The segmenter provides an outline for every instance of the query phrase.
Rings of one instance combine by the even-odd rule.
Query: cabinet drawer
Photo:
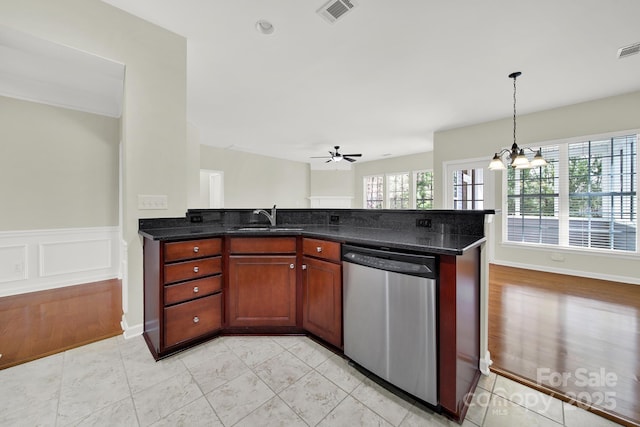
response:
[[[165,343],[165,348],[193,338],[215,331],[221,328],[222,321],[221,312],[221,294],[217,294],[210,296],[201,298],[170,307],[164,309],[165,323],[164,327]]]
[[[215,257],[211,258],[206,258],[190,261],[164,265],[164,283],[167,284],[185,280],[193,279],[216,274],[221,272],[221,257]]]
[[[230,238],[230,252],[236,254],[254,254],[277,253],[296,253],[296,237],[284,237],[270,238],[258,237],[254,238],[248,237],[246,238]]]
[[[303,238],[303,254],[305,255],[332,261],[339,262],[341,255],[341,247],[340,243],[308,238]]]
[[[180,283],[172,285],[165,286],[164,291],[164,304],[169,305],[212,294],[222,289],[222,276],[214,276]]]
[[[194,240],[179,242],[165,243],[164,248],[164,261],[169,262],[190,259],[208,257],[221,254],[222,244],[220,239],[205,239],[201,240]]]

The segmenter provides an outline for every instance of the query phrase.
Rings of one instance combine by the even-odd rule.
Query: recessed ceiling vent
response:
[[[330,23],[335,23],[339,19],[343,17],[353,9],[358,4],[353,0],[331,0],[318,9],[316,12]]]
[[[640,53],[640,42],[620,48],[618,51],[618,59],[620,59],[636,54]]]

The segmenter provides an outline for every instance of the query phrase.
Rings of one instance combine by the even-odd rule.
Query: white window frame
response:
[[[484,157],[481,158],[475,158],[449,161],[443,162],[442,190],[443,194],[443,204],[446,209],[454,209],[453,190],[453,172],[462,169],[483,169],[483,209],[493,209],[495,205],[494,188],[495,190],[495,180],[492,172],[488,168],[489,160]],[[506,177],[504,186],[506,185]]]
[[[568,234],[564,237],[561,229],[558,245],[550,244],[508,241],[508,208],[507,204],[508,192],[507,173],[502,173],[502,207],[504,214],[502,218],[502,230],[501,245],[508,247],[522,247],[568,253],[594,253],[626,258],[640,258],[640,233],[637,228],[640,223],[640,218],[636,215],[636,251],[627,251],[575,246],[568,246]],[[637,148],[640,144],[640,128],[630,130],[588,135],[528,144],[533,147],[541,147],[557,145],[561,155],[567,157],[569,144],[613,138],[635,134],[637,139],[636,145],[636,178],[635,184],[636,192],[636,213],[640,207],[640,198],[637,190],[640,183],[640,156],[637,152]],[[560,181],[559,204],[560,208],[559,217],[569,216],[568,178]],[[567,176],[564,171],[560,171],[560,177]],[[563,221],[558,225],[562,227]]]
[[[413,187],[412,192],[412,199],[411,203],[412,205],[412,209],[418,209],[417,204],[417,177],[419,173],[431,173],[432,179],[432,200],[431,198],[432,205],[431,209],[433,209],[435,202],[435,177],[433,169],[425,169],[421,170],[412,171],[411,183],[409,184]]]
[[[408,178],[407,181],[409,188],[407,189],[409,196],[409,201],[407,209],[412,209],[412,204],[415,205],[415,202],[412,203],[411,198],[412,191],[411,172],[405,172],[397,172],[385,173],[384,178],[384,192],[383,196],[385,201],[384,206],[387,209],[399,209],[397,208],[391,208],[391,204],[390,193],[389,189],[390,181],[389,177],[394,176],[407,175]]]
[[[379,209],[385,209],[386,185],[386,176],[382,173],[380,174],[374,174],[363,176],[362,181],[363,196],[362,201],[362,205],[364,209],[369,209],[376,210],[376,208],[368,208],[367,191],[367,179],[374,177],[382,177],[383,182],[382,184],[383,188],[382,201],[382,208]]]

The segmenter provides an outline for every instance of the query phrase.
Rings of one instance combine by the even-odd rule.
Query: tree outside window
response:
[[[416,177],[415,183],[416,189],[416,209],[433,209],[433,173],[430,171],[420,171],[415,173]]]
[[[409,173],[403,173],[401,174],[391,174],[387,175],[387,185],[389,205],[390,209],[410,209],[409,180]]]

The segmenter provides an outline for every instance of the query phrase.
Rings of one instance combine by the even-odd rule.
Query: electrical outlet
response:
[[[330,215],[330,224],[338,224],[339,222],[339,216],[337,215]]]
[[[193,223],[201,223],[203,222],[203,218],[202,215],[191,215],[190,218],[190,222]]]
[[[430,218],[418,218],[420,219],[416,219],[416,227],[432,228],[432,223]]]

